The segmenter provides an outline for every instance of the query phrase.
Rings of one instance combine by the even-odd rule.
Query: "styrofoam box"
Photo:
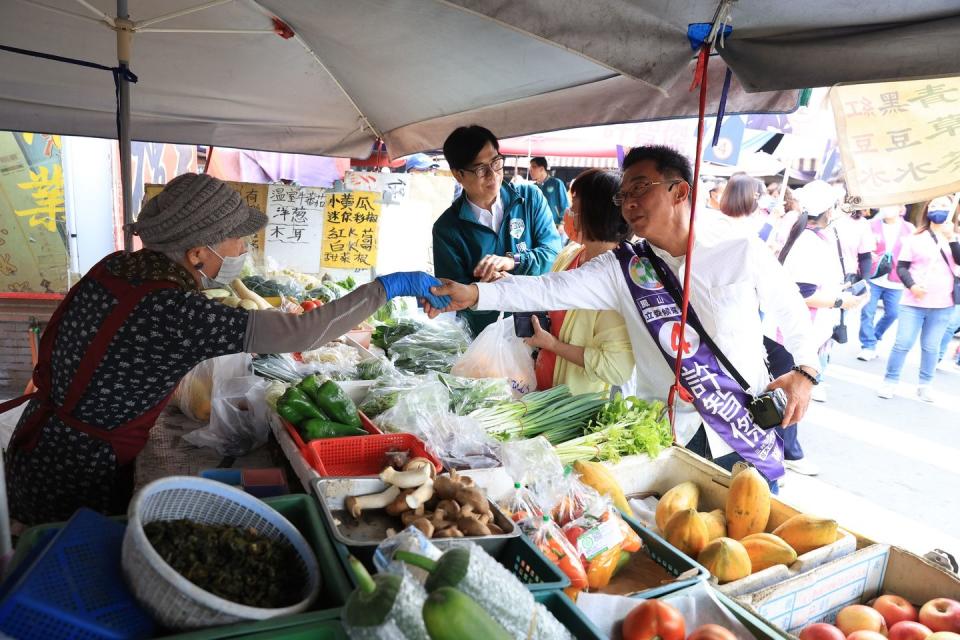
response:
[[[661,495],[673,487],[685,481],[692,481],[700,488],[699,511],[708,511],[724,508],[732,477],[726,470],[680,447],[670,447],[654,460],[646,456],[626,456],[611,469],[626,494],[655,492]],[[811,570],[827,562],[850,554],[858,548],[870,545],[872,541],[860,538],[840,528],[836,542],[801,555],[791,566],[778,565],[753,574],[740,580],[716,586],[718,590],[729,596],[753,592]],[[770,519],[766,530],[770,532],[800,511],[774,497],[771,502]]]
[[[852,604],[865,603],[881,594],[894,594],[903,597],[919,607],[931,599],[941,597],[960,600],[960,577],[904,549],[880,544],[875,544],[823,565],[809,572],[754,593],[738,596],[737,600],[747,608],[765,618],[781,631],[795,635],[808,625],[818,622],[834,623],[839,609]]]
[[[321,477],[319,473],[311,467],[300,451],[277,415],[272,410],[269,414],[269,425],[290,465],[307,494],[312,494],[312,480]]]

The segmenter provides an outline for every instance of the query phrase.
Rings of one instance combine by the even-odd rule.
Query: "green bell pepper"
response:
[[[367,435],[367,432],[361,428],[343,424],[323,419],[308,419],[301,427],[302,433],[307,441],[319,439],[363,435]]]
[[[289,387],[277,402],[277,409],[279,414],[287,420],[298,426],[300,426],[304,421],[317,418],[327,420],[327,416],[300,390],[295,387]],[[299,418],[296,420],[291,418]]]
[[[359,427],[361,423],[356,406],[352,400],[335,382],[328,380],[320,386],[315,397],[317,405],[335,421],[344,424]]]
[[[314,404],[318,404],[317,398],[323,379],[316,374],[311,374],[300,381],[296,386],[299,389],[305,393],[310,400],[314,402]]]

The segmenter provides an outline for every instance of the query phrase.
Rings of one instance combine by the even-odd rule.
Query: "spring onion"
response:
[[[553,445],[582,435],[586,427],[606,403],[604,395],[599,393],[572,395],[564,384],[547,390],[528,394],[520,400],[500,403],[494,406],[476,410],[469,415],[478,420],[488,433],[502,440],[534,437],[542,434]]]

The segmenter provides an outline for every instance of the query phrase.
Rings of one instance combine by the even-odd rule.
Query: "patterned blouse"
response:
[[[178,287],[153,291],[142,298],[115,336],[73,413],[77,419],[109,430],[147,412],[171,392],[185,374],[204,359],[243,351],[249,312],[212,301],[199,292],[188,271],[159,253],[144,250],[131,254],[118,253],[107,260],[109,272],[134,282],[145,279],[164,279],[176,283]],[[54,415],[45,424],[36,447],[30,453],[16,448],[5,454],[6,476],[11,516],[27,525],[67,519],[81,505],[107,513],[123,511],[132,486],[132,464],[120,469],[111,444],[68,427]],[[98,328],[117,301],[110,292],[94,280],[83,279],[61,321],[51,360],[51,399],[56,406],[62,403],[73,376],[81,366],[96,366],[80,361]],[[36,399],[28,403],[20,424],[38,407]]]

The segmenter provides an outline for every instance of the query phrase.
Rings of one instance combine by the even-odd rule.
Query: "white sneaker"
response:
[[[817,385],[813,386],[811,393],[811,399],[816,402],[825,403],[827,400],[827,395],[825,385],[822,383]]]
[[[863,348],[860,352],[857,357],[857,359],[866,362],[872,361],[878,357],[878,355],[875,350]]]
[[[894,397],[896,388],[895,384],[884,382],[880,387],[878,391],[878,397],[885,399],[890,399]]]
[[[920,385],[917,389],[917,394],[918,398],[926,402],[931,403],[935,402],[935,399],[929,385]]]
[[[814,476],[819,474],[819,467],[814,463],[806,459],[801,459],[797,460],[784,460],[784,467],[799,474],[809,476]]]

